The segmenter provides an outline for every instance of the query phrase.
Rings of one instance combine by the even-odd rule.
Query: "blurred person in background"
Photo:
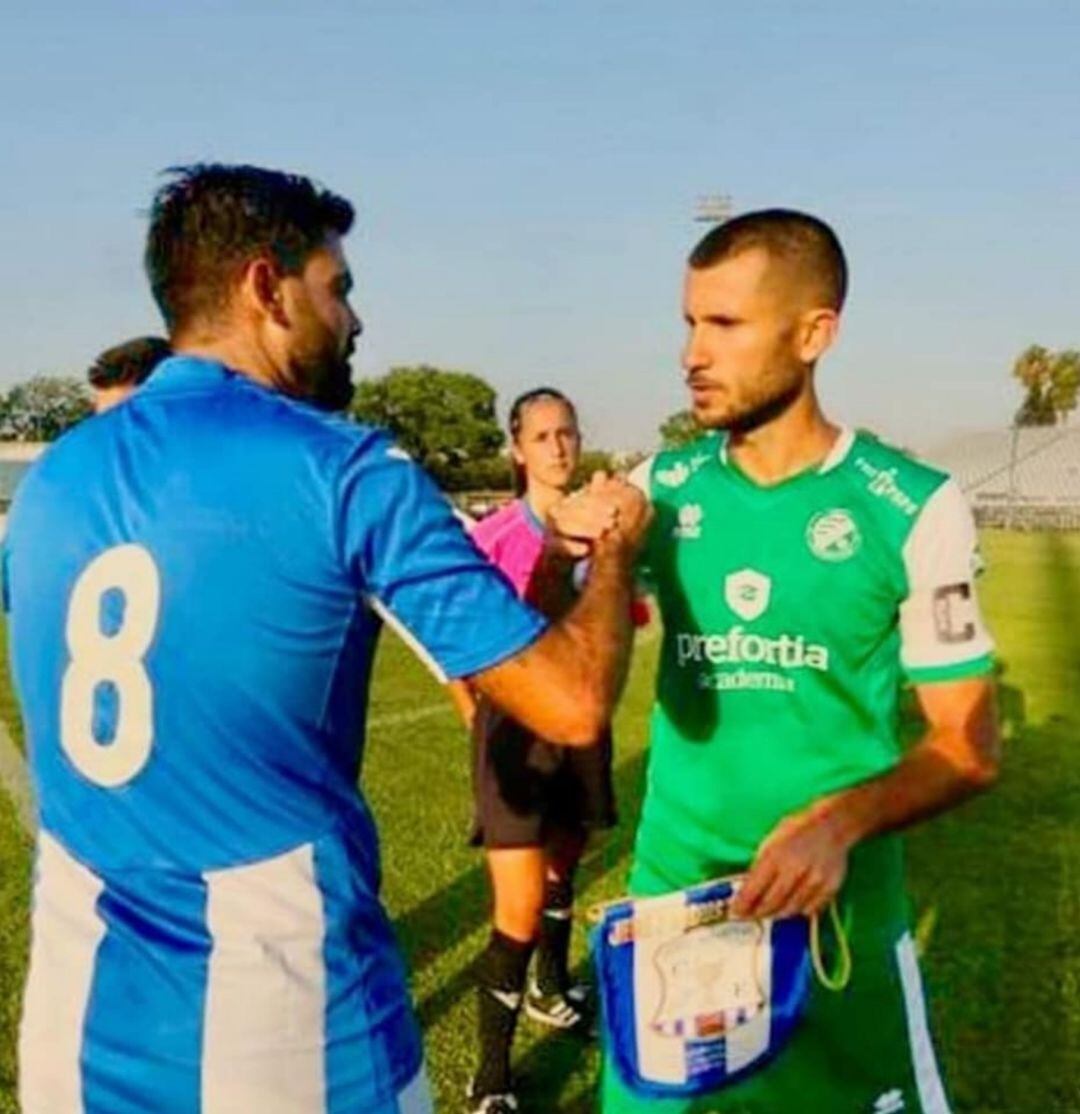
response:
[[[87,379],[92,390],[94,410],[99,414],[127,399],[135,389],[147,380],[159,363],[173,354],[168,341],[158,336],[139,336],[104,350],[95,360],[87,372]]]

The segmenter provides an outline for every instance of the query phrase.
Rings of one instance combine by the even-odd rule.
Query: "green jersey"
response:
[[[644,571],[658,597],[664,631],[652,727],[648,782],[636,847],[636,864],[674,889],[748,862],[777,822],[821,796],[885,772],[899,759],[897,708],[900,685],[975,676],[990,671],[992,647],[975,600],[976,538],[972,517],[958,486],[944,474],[866,435],[844,431],[824,464],[769,488],[756,485],[727,457],[725,438],[713,435],[651,459],[634,476],[650,495],[656,514],[644,555]]]

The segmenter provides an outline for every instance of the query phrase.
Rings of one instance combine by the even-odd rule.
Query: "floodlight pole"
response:
[[[1018,496],[1016,472],[1020,432],[1020,424],[1014,420],[1011,432],[1011,437],[1008,478],[1008,511],[1007,526],[1010,530],[1015,528],[1017,509],[1016,505]]]
[[[734,210],[733,199],[729,194],[711,194],[699,196],[696,202],[694,220],[698,222],[716,225],[724,223],[733,215]]]

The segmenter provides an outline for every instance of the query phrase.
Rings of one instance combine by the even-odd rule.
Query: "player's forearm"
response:
[[[633,595],[632,554],[616,542],[601,542],[594,551],[583,593],[566,617],[564,624],[575,648],[578,668],[594,677],[602,707],[601,728],[609,722],[625,683],[631,654],[633,633],[631,604]]]
[[[476,712],[476,702],[467,683],[463,681],[453,680],[447,683],[447,690],[454,707],[467,729],[471,731]]]
[[[563,619],[553,624],[527,651],[471,679],[473,686],[517,721],[551,741],[567,745],[586,745],[595,742],[607,725],[625,680],[631,641],[629,609],[632,553],[614,543],[597,546],[582,596]]]
[[[571,610],[576,598],[573,586],[573,559],[550,546],[546,546],[532,574],[525,594],[527,601],[544,615],[553,620],[560,619]]]
[[[906,827],[944,812],[990,786],[997,777],[996,739],[984,740],[977,744],[963,735],[964,728],[940,727],[933,729],[886,774],[822,799],[813,808],[823,821],[833,827],[842,841],[849,846],[877,834]]]

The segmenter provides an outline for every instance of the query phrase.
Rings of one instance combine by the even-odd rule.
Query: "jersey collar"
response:
[[[855,441],[856,434],[851,428],[845,425],[841,425],[839,434],[829,452],[816,469],[816,474],[825,474],[832,471],[844,462],[850,453]],[[718,459],[723,466],[727,468],[731,464],[728,453],[728,443],[730,434],[726,433],[720,439],[718,450]]]
[[[181,390],[204,387],[223,382],[236,374],[217,361],[183,354],[169,357],[159,364],[144,385],[140,388],[140,392],[155,392]]]
[[[525,520],[534,532],[542,536],[545,532],[545,526],[528,501],[528,500],[523,494],[519,500]]]

